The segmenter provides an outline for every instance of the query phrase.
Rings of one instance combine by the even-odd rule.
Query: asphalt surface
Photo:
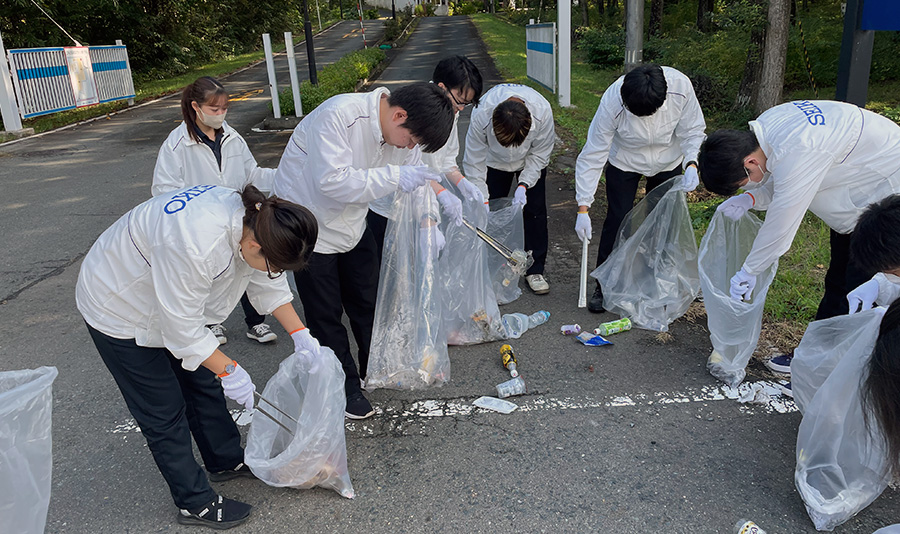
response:
[[[499,343],[451,348],[452,380],[442,388],[413,392],[379,390],[369,395],[381,413],[368,421],[347,423],[348,464],[357,496],[350,501],[329,490],[280,490],[246,478],[214,485],[222,494],[254,504],[254,516],[235,533],[328,532],[501,532],[728,533],[739,518],[751,518],[770,533],[815,532],[793,483],[795,437],[800,418],[791,403],[741,404],[704,369],[710,348],[704,320],[674,322],[668,343],[651,332],[634,330],[612,336],[613,347],[587,348],[558,333],[560,324],[578,323],[587,328],[616,317],[576,308],[580,246],[574,235],[573,150],[560,143],[548,180],[551,246],[545,274],[553,288],[548,296],[535,296],[525,289],[520,299],[501,308],[502,312],[549,310],[550,321],[513,342],[529,392],[512,400],[521,407],[509,416],[470,408],[472,401],[509,377],[499,362]],[[168,491],[115,385],[91,343],[73,301],[80,261],[98,235],[124,212],[147,198],[157,149],[179,119],[177,98],[169,98],[113,117],[0,147],[0,246],[5,251],[0,262],[0,371],[54,365],[61,371],[53,388],[54,475],[46,533],[198,532],[198,528],[179,526]],[[374,86],[429,79],[435,62],[447,54],[467,54],[481,67],[489,86],[501,79],[466,17],[425,18]],[[245,136],[261,165],[275,166],[290,133],[253,133],[249,128],[268,115],[265,66],[260,64],[223,80],[234,97],[227,120]],[[226,321],[231,340],[222,348],[246,367],[260,389],[293,346],[278,326],[280,340],[264,347],[245,337],[240,309]],[[900,519],[897,491],[889,488],[876,502],[834,532],[868,534]],[[345,22],[316,39],[319,65],[361,46],[357,23]],[[753,362],[747,381],[773,378]],[[366,35],[373,40],[382,23],[369,20]],[[283,56],[279,57],[282,85],[288,81]],[[300,44],[297,61],[305,59],[305,47]],[[463,133],[470,109],[460,117]]]

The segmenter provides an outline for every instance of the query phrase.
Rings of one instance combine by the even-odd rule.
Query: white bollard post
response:
[[[558,4],[558,21],[559,19],[558,42],[559,61],[558,68],[558,101],[560,106],[565,107],[571,107],[571,0],[561,0]]]
[[[7,61],[7,54],[0,34],[0,116],[2,116],[3,124],[6,131],[15,131],[22,130],[22,125],[17,106],[10,72]]]
[[[270,36],[267,32],[263,34],[264,51],[266,60],[269,83],[274,114],[274,118],[278,119],[281,118],[280,107],[272,50]]]
[[[294,49],[291,32],[284,32],[284,36],[288,62],[293,97],[296,117],[303,117],[301,97],[296,64]]]

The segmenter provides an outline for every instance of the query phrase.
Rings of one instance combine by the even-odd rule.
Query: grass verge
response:
[[[807,214],[795,238],[791,250],[780,259],[778,273],[769,291],[765,307],[764,327],[759,346],[760,351],[793,349],[807,324],[812,320],[824,290],[824,277],[830,257],[829,228],[815,216]],[[529,85],[542,93],[552,105],[559,135],[568,141],[573,156],[584,144],[589,126],[604,90],[621,74],[621,70],[598,70],[572,57],[571,108],[563,108],[557,105],[555,95],[528,79],[526,74],[525,29],[490,14],[476,14],[471,17],[499,71],[507,81]],[[689,207],[698,242],[705,231],[716,208],[723,198],[702,190],[702,185],[699,190],[689,195]],[[884,108],[898,110],[896,100],[889,99],[886,94]],[[885,93],[879,85],[875,84],[875,94]],[[726,125],[709,125],[711,129]],[[829,88],[819,92],[824,95]],[[574,168],[569,172],[574,176]]]

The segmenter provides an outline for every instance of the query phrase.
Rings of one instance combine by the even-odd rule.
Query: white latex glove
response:
[[[419,243],[420,251],[423,258],[429,258],[433,260],[437,260],[439,255],[445,244],[445,239],[443,234],[440,230],[437,225],[420,227]]]
[[[738,220],[754,205],[754,201],[751,195],[743,192],[742,194],[734,196],[724,201],[717,207],[717,211],[721,211],[725,216],[732,220]]]
[[[484,207],[487,213],[490,214],[490,208],[489,201],[486,200],[484,203]]]
[[[513,204],[521,208],[527,204],[527,198],[526,193],[527,189],[525,185],[521,184],[517,186],[514,196]]]
[[[684,186],[684,190],[688,192],[693,191],[699,184],[699,175],[697,169],[694,165],[690,165],[684,171],[684,177],[683,182]]]
[[[248,410],[252,410],[254,403],[254,393],[256,389],[249,375],[239,364],[235,363],[235,368],[233,372],[221,377],[222,386],[225,396],[243,405]]]
[[[859,311],[864,311],[872,308],[879,295],[879,285],[877,280],[873,278],[859,286],[846,295],[849,306],[849,314],[853,314]]]
[[[295,352],[302,349],[310,352],[314,354],[318,354],[318,351],[321,347],[317,340],[312,336],[307,328],[303,328],[292,333],[291,336],[294,342],[294,348]]]
[[[752,275],[746,272],[742,269],[731,278],[730,285],[730,296],[735,300],[742,301],[749,301],[756,283],[757,279],[756,275]]]
[[[576,217],[575,230],[577,237],[583,241],[590,241],[592,237],[592,228],[590,216],[586,213],[579,212]]]
[[[482,204],[485,200],[483,194],[479,188],[471,182],[464,178],[463,178],[456,184],[464,198],[471,201],[475,201]]]
[[[458,226],[462,226],[462,203],[460,199],[453,195],[448,190],[444,189],[436,196],[441,205],[444,215],[452,222]]]
[[[404,192],[410,192],[423,185],[429,180],[440,180],[441,176],[428,167],[424,166],[400,166],[399,189]]]

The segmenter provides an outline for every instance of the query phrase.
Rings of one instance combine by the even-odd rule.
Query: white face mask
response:
[[[750,180],[743,186],[740,188],[746,191],[753,190],[758,188],[765,184],[771,175],[771,173],[767,171],[762,171],[761,166],[757,165],[763,177],[759,182],[755,182]]]
[[[887,281],[895,285],[900,285],[900,276],[890,273],[883,273]]]
[[[197,111],[197,119],[205,125],[214,129],[218,129],[222,127],[224,122],[227,111],[217,115],[208,115],[202,112],[199,108]]]

